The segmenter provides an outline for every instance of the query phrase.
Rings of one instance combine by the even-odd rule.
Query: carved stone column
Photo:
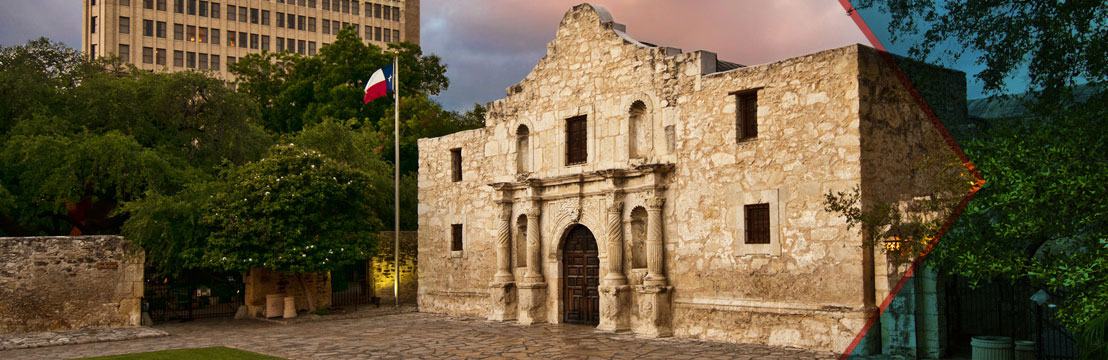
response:
[[[604,283],[599,287],[600,297],[600,320],[597,329],[608,331],[621,331],[630,329],[630,288],[627,284],[627,279],[623,272],[623,260],[622,256],[623,244],[622,211],[623,203],[617,200],[617,195],[613,195],[610,201],[610,205],[607,210],[607,273],[604,278]]]
[[[667,337],[672,336],[672,329],[671,296],[673,287],[667,286],[657,286],[643,285],[636,287],[638,294],[638,321],[634,329],[635,334],[647,337]]]
[[[644,280],[644,285],[663,286],[667,283],[664,270],[664,244],[662,223],[663,219],[663,208],[665,199],[659,196],[651,198],[646,201],[648,218],[647,237],[646,242],[648,274]]]
[[[546,317],[546,291],[547,285],[542,274],[541,211],[541,201],[535,198],[530,209],[526,212],[527,220],[527,268],[523,283],[519,287],[519,302],[518,323],[526,325],[545,322]]]
[[[504,321],[516,319],[516,311],[517,307],[514,277],[510,268],[510,245],[511,213],[512,203],[506,192],[504,200],[498,201],[501,212],[499,220],[496,247],[497,271],[490,286],[491,309],[487,319],[495,321]]]
[[[533,206],[526,212],[527,222],[526,246],[527,254],[527,267],[524,279],[526,283],[540,283],[544,282],[544,278],[542,274],[541,237],[541,225],[540,221],[541,211],[541,206]]]

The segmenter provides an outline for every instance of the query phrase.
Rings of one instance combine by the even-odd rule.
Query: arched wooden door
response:
[[[567,323],[599,325],[599,294],[598,290],[599,278],[599,263],[597,243],[591,231],[583,225],[575,225],[567,232],[563,245],[562,273],[564,277],[562,293],[564,310],[563,321]]]

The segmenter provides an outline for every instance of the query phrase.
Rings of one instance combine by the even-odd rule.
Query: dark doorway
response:
[[[599,324],[599,295],[598,291],[599,277],[599,262],[597,245],[594,237],[590,230],[582,225],[575,225],[569,229],[563,242],[563,251],[562,272],[564,276],[563,289],[564,322],[569,323],[595,325]]]

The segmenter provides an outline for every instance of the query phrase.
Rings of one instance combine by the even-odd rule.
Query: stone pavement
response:
[[[68,331],[27,333],[0,335],[0,351],[12,349],[30,348],[113,341],[119,341],[170,335],[163,330],[146,327],[127,327],[125,328],[94,328]]]
[[[831,359],[833,354],[755,345],[738,345],[675,339],[640,339],[628,334],[613,334],[600,332],[585,326],[547,324],[528,326],[471,319],[461,319],[422,313],[408,313],[367,318],[309,322],[285,325],[249,320],[214,320],[160,325],[156,328],[170,332],[170,336],[137,340],[0,351],[0,359],[53,359],[118,354],[179,348],[224,346],[293,359],[323,358],[328,359],[378,358],[384,359],[437,358],[488,359],[492,358],[595,359]]]

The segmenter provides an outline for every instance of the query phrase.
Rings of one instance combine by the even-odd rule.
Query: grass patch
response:
[[[191,359],[224,360],[280,360],[281,358],[225,347],[209,347],[205,348],[179,349],[108,356],[101,357],[85,358],[91,360],[168,360]]]

